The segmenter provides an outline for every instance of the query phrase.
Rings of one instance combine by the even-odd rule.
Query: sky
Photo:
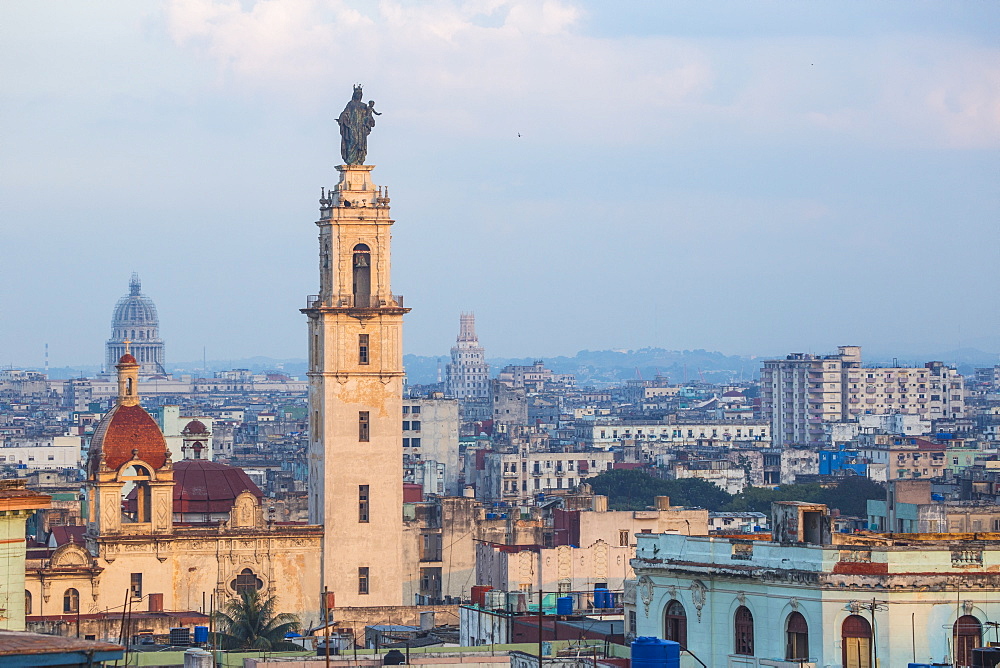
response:
[[[389,187],[393,216],[393,291],[406,297],[405,351],[425,355],[445,354],[457,335],[459,313],[472,310],[489,356],[552,356],[584,349],[701,348],[733,354],[831,353],[841,343],[901,356],[969,346],[1000,354],[1000,2],[875,2],[471,0],[463,1],[235,0],[95,1],[15,0],[0,6],[0,365],[38,366],[48,342],[52,364],[100,364],[114,306],[135,270],[158,307],[168,362],[249,357],[305,358],[304,298],[318,287],[317,202],[321,186],[333,186],[340,157],[337,118],[358,82],[380,112],[367,152],[375,183]]]

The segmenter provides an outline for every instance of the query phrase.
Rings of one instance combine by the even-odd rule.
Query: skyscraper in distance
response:
[[[475,328],[475,317],[473,313],[461,313],[460,318],[460,330],[455,346],[451,348],[451,361],[446,368],[446,394],[461,400],[484,400],[490,397],[489,376],[489,366],[485,360],[485,350],[479,343]]]

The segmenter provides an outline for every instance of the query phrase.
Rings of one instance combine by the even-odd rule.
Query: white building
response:
[[[592,420],[581,420],[576,423],[575,436],[583,442],[585,446],[606,449],[620,444],[627,439],[643,443],[677,446],[695,445],[700,442],[711,441],[721,444],[744,441],[751,441],[767,447],[771,439],[769,422],[762,420],[726,420],[672,423],[656,421],[643,422],[637,421],[627,421],[615,418],[599,418]]]
[[[82,439],[78,436],[53,436],[55,437],[25,438],[9,438],[0,445],[0,464],[13,465],[22,465],[29,469],[46,469],[77,468],[81,466],[82,458]]]
[[[638,578],[635,588],[626,593],[625,602],[631,634],[677,640],[707,666],[823,666],[832,668],[905,665],[911,662],[970,666],[972,648],[982,645],[986,625],[1000,614],[1000,534],[980,534],[975,541],[924,534],[832,534],[825,505],[788,502],[775,504],[772,541],[660,534],[640,535],[633,566]],[[699,665],[685,654],[681,666]]]

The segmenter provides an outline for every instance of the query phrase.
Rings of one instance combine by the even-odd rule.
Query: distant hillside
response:
[[[668,351],[657,347],[631,351],[582,351],[571,357],[562,356],[539,358],[490,358],[491,371],[494,375],[507,364],[530,365],[537,359],[542,359],[546,366],[555,372],[575,374],[580,385],[604,386],[621,383],[628,379],[642,378],[651,379],[658,375],[666,375],[672,383],[699,380],[702,376],[708,382],[726,382],[757,377],[760,363],[749,357],[727,356],[721,353],[702,350]],[[403,357],[409,384],[424,384],[436,382],[439,360],[442,371],[449,358],[425,356],[407,355]]]

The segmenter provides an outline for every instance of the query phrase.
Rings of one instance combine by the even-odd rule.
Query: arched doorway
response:
[[[807,659],[809,655],[808,628],[807,622],[801,613],[797,612],[792,612],[788,617],[786,621],[786,660],[796,660]]]
[[[370,249],[366,244],[360,243],[353,248],[353,281],[354,307],[370,308],[371,286],[371,256]]]
[[[953,626],[953,634],[955,650],[955,668],[968,668],[972,666],[972,649],[981,646],[982,628],[981,624],[976,617],[969,615],[960,616]]]
[[[676,600],[671,600],[666,607],[664,618],[664,633],[663,638],[677,642],[683,647],[687,647],[686,627],[687,627],[685,610],[682,604]]]
[[[870,623],[864,617],[857,615],[851,615],[846,618],[842,625],[842,660],[844,668],[871,668],[872,644],[872,631]]]

